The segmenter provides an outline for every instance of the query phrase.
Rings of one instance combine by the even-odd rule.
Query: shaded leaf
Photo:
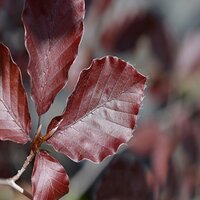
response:
[[[176,64],[177,76],[184,77],[191,77],[191,75],[195,74],[199,74],[200,58],[200,31],[196,31],[189,34],[184,39],[181,45],[180,50],[177,57]]]
[[[95,18],[96,19],[102,15],[112,4],[113,0],[96,0],[92,2],[91,12],[93,12],[92,16],[94,21]]]
[[[30,140],[29,136],[30,128],[30,115],[28,110],[28,106],[26,94],[22,84],[20,69],[18,67],[13,61],[11,57],[9,49],[7,47],[0,43],[0,140],[10,140],[19,143],[25,143]]]
[[[155,145],[154,151],[152,152],[151,159],[153,173],[155,174],[157,182],[161,185],[164,185],[166,182],[168,174],[170,161],[173,151],[173,146],[172,141],[171,141],[169,136],[165,135],[165,132],[158,137],[157,142]],[[156,141],[156,138],[155,139]]]
[[[44,1],[36,0],[26,0],[23,17],[26,33],[26,46],[30,57],[30,61],[28,71],[31,77],[32,89],[32,96],[35,102],[37,108],[37,112],[40,116],[48,110],[56,95],[63,87],[67,80],[67,73],[77,54],[79,44],[82,36],[83,29],[84,1],[80,0],[75,1],[71,0],[42,0]]]
[[[68,192],[69,188],[68,189],[69,181],[69,180],[64,168],[62,166],[57,160],[52,157],[45,151],[40,151],[36,156],[33,169],[32,176],[33,198],[35,200],[41,199],[42,200],[48,199],[49,200],[55,200],[60,198],[65,194]]]
[[[63,118],[54,134],[47,142],[53,145],[56,150],[65,154],[75,161],[79,161],[83,159],[88,159],[95,162],[100,162],[106,157],[115,153],[120,145],[127,142],[132,136],[133,129],[135,125],[136,119],[143,96],[144,85],[146,80],[146,78],[139,73],[129,64],[122,60],[115,57],[108,56],[101,59],[94,59],[89,70],[84,70],[81,74],[79,81],[75,90],[69,98],[67,108],[63,115]]]
[[[160,129],[158,125],[153,121],[149,121],[151,122],[143,123],[142,126],[137,128],[134,139],[130,140],[129,144],[129,148],[135,152],[133,153],[135,153],[141,156],[145,157],[149,155],[151,155],[155,148],[158,141],[159,135],[162,134]]]
[[[151,168],[154,176],[155,176],[157,184],[161,185],[165,184],[167,179],[169,166],[170,161],[173,150],[173,144],[171,139],[169,135],[162,131],[156,122],[152,121],[151,122],[145,123],[141,127],[137,129],[134,139],[129,142],[129,148],[134,151],[135,154],[140,156],[141,157],[146,157],[150,158]]]
[[[151,75],[151,84],[149,88],[149,91],[151,95],[155,98],[157,102],[157,106],[160,107],[164,106],[167,104],[169,97],[172,93],[173,86],[171,78],[171,74],[169,73],[164,72],[159,70],[155,70]]]
[[[0,7],[4,4],[4,0],[0,0]]]
[[[108,167],[107,172],[103,174],[102,178],[101,183],[100,183],[96,193],[96,200],[150,200],[150,191],[147,184],[146,178],[146,174],[144,168],[140,162],[139,161],[135,161],[123,159],[122,158],[120,159],[115,161]]]
[[[143,10],[137,13],[131,12],[133,13],[127,13],[124,15],[122,15],[120,19],[118,18],[110,25],[108,27],[102,35],[101,42],[104,48],[116,52],[120,52],[132,50],[136,47],[137,43],[142,36],[147,36],[150,40],[153,51],[162,64],[167,68],[165,69],[171,68],[172,61],[173,57],[173,53],[174,49],[172,45],[172,39],[171,35],[167,32],[165,27],[159,16],[155,15],[152,11],[143,11]]]

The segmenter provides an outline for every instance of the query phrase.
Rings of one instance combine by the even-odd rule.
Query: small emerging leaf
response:
[[[67,108],[63,115],[62,121],[58,124],[58,128],[52,137],[47,142],[53,146],[56,150],[65,154],[75,161],[79,161],[83,159],[88,159],[95,162],[100,162],[106,157],[115,153],[120,145],[130,140],[139,110],[143,95],[146,78],[138,72],[128,63],[115,57],[108,56],[101,59],[95,59],[88,70],[84,70],[81,75],[79,81],[75,90],[69,98]]]
[[[24,89],[22,83],[20,70],[16,64],[12,60],[9,49],[7,47],[0,43],[0,140],[10,140],[19,143],[25,143],[30,140],[29,136],[30,128],[30,115],[28,109],[27,97]]]
[[[26,0],[23,16],[23,20],[26,32],[26,46],[29,53],[30,61],[28,71],[31,77],[32,89],[32,96],[36,105],[38,115],[41,115],[48,110],[56,95],[63,87],[67,80],[67,73],[77,54],[79,44],[82,36],[83,30],[84,2],[83,0],[41,0]]]
[[[59,162],[48,154],[46,151],[40,151],[36,156],[36,157],[32,174],[32,180],[33,194],[34,200],[55,200],[59,199],[68,192],[69,188],[68,187],[69,183],[69,179],[65,171],[65,170]]]

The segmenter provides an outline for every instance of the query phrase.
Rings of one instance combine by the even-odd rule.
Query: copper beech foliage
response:
[[[76,87],[72,94],[68,99],[67,105],[62,115],[54,118],[50,123],[44,137],[39,130],[32,143],[32,151],[36,155],[32,177],[32,191],[34,200],[50,200],[58,199],[68,192],[68,186],[69,182],[67,174],[61,164],[53,158],[45,151],[40,150],[40,145],[45,141],[50,144],[59,152],[63,153],[75,161],[79,161],[85,159],[98,163],[108,156],[114,154],[121,144],[128,142],[132,136],[132,134],[143,96],[146,78],[141,74],[130,64],[116,57],[107,56],[100,59],[94,59],[90,67],[82,72]],[[25,39],[27,50],[29,54],[29,63],[28,72],[31,78],[31,93],[35,103],[39,117],[48,110],[56,95],[65,84],[67,80],[67,73],[76,56],[83,29],[84,1],[80,0],[75,1],[71,0],[45,0],[41,1],[37,0],[26,0],[23,15],[23,20],[25,28]],[[16,64],[12,61],[9,51],[2,43],[0,46],[0,70],[1,74],[0,81],[0,140],[10,140],[21,143],[25,143],[29,140],[30,126],[30,119],[25,91],[22,85],[20,71]]]
[[[57,160],[52,157],[45,151],[41,151],[36,155],[32,176],[32,181],[33,193],[34,199],[43,199],[52,200],[61,198],[68,190],[69,180],[64,168],[63,167]],[[45,187],[45,191],[44,193],[44,189]]]
[[[30,130],[30,115],[28,110],[27,97],[24,89],[22,83],[20,70],[18,67],[14,62],[11,57],[9,49],[7,47],[0,43],[0,140],[10,140],[14,142],[21,143],[25,143],[30,140],[29,136]]]
[[[42,115],[48,110],[56,95],[63,87],[67,80],[67,73],[77,54],[78,48],[83,30],[84,3],[83,0],[61,0],[57,1],[53,0],[26,0],[23,15],[23,20],[25,28],[26,45],[30,58],[28,73],[30,74],[32,87],[32,96],[36,105],[38,115]]]
[[[99,162],[109,155],[112,155],[122,143],[129,141],[132,136],[132,131],[135,125],[136,118],[143,95],[143,91],[146,78],[139,73],[129,64],[115,57],[108,56],[101,59],[95,59],[88,70],[85,70],[81,73],[80,78],[75,90],[68,100],[68,104],[64,113],[63,114],[62,119],[55,133],[47,142],[53,145],[56,150],[65,154],[73,160],[78,161],[86,158],[95,162]]]

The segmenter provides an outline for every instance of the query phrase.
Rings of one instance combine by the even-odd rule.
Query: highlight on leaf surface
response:
[[[31,78],[32,87],[31,92],[36,105],[38,115],[44,114],[49,108],[58,92],[63,88],[67,80],[67,74],[70,67],[76,57],[78,51],[78,47],[82,36],[83,30],[84,4],[83,0],[42,0],[26,0],[23,16],[23,21],[25,28],[25,37],[26,47],[29,54],[29,59],[30,59],[28,71]]]
[[[22,83],[21,73],[19,68],[16,64],[12,59],[9,49],[4,45],[0,42],[0,140],[10,140],[14,142],[21,143],[25,143],[29,141],[30,125],[31,121],[30,116],[28,109],[27,97]]]
[[[34,200],[45,199],[52,200],[59,199],[67,193],[68,193],[69,188],[68,187],[69,183],[69,179],[67,174],[66,174],[65,170],[61,164],[54,158],[49,155],[46,151],[40,151],[36,156],[34,164],[34,166],[32,174],[32,182],[33,198]]]
[[[79,161],[83,159],[87,159],[97,163],[101,161],[108,156],[114,154],[121,144],[128,142],[132,136],[133,130],[135,126],[137,116],[143,97],[144,89],[146,78],[138,72],[136,70],[133,66],[116,57],[108,56],[103,58],[93,60],[93,61],[89,69],[83,71],[80,76],[77,86],[71,96],[69,97],[67,106],[60,123],[57,122],[58,127],[54,134],[47,142],[53,146],[58,151],[66,155],[75,161]],[[53,129],[55,125],[51,127]]]

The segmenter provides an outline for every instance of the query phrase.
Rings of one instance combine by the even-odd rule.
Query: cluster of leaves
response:
[[[117,199],[116,192],[120,188],[123,192],[119,194],[120,200],[132,196],[132,200],[140,198],[153,199],[148,196],[149,189],[154,199],[189,199],[199,199],[200,180],[199,175],[199,155],[200,151],[199,136],[200,126],[199,91],[198,87],[200,78],[199,72],[200,32],[194,26],[199,24],[199,2],[167,1],[149,1],[148,6],[144,8],[141,0],[130,1],[112,0],[86,0],[85,34],[79,49],[79,55],[69,72],[67,92],[73,90],[81,69],[90,65],[92,58],[108,54],[115,54],[137,64],[149,77],[147,96],[143,108],[140,123],[136,130],[135,136],[129,144],[132,156],[138,158],[136,163],[131,161],[131,155],[124,160],[124,155],[119,156],[119,162],[109,165],[99,178],[98,184],[93,184],[91,190],[87,194],[88,196],[93,194],[96,198]],[[0,11],[1,20],[0,37],[10,48],[14,59],[22,69],[24,79],[27,71],[22,67],[27,65],[27,60],[25,49],[21,49],[24,44],[19,45],[19,39],[15,40],[19,32],[23,32],[19,14],[23,0],[16,1],[8,0],[1,0],[0,5],[4,5],[4,12]],[[7,142],[1,142],[0,171],[2,177],[8,177],[17,170],[12,166],[19,166],[25,156],[21,149],[26,149],[26,146],[15,145]],[[94,173],[85,173],[80,180],[73,176],[71,186],[73,195],[80,193],[73,189],[73,183],[77,181],[78,186],[91,184],[88,180],[94,178]],[[68,165],[70,161],[61,156],[61,162]],[[87,161],[77,166],[87,167]],[[76,170],[73,163],[73,169],[69,167],[68,172]],[[3,159],[12,154],[12,159],[8,159]],[[16,164],[16,154],[20,156]],[[43,119],[43,124],[46,116],[48,112]],[[7,14],[5,19],[5,9]],[[128,184],[120,184],[124,182]]]
[[[129,147],[133,155],[139,158],[140,165],[145,165],[144,172],[146,179],[142,189],[138,189],[138,194],[147,186],[151,191],[154,199],[199,199],[199,156],[200,151],[199,136],[200,127],[199,124],[200,116],[199,101],[200,99],[198,86],[200,78],[199,61],[199,52],[200,47],[199,38],[200,33],[199,28],[191,33],[178,38],[173,35],[172,28],[178,32],[177,27],[170,27],[165,24],[164,16],[152,9],[153,5],[150,9],[142,8],[138,9],[132,8],[130,12],[119,13],[111,22],[105,22],[106,18],[103,12],[101,12],[101,17],[93,23],[99,23],[104,31],[99,34],[99,40],[104,50],[113,53],[122,54],[126,56],[130,59],[137,56],[141,51],[142,62],[139,63],[149,67],[144,69],[150,77],[149,82],[147,102],[144,102],[148,112],[142,114],[143,120],[137,129],[134,139],[129,143]],[[103,175],[97,194],[98,198],[111,199],[115,196],[115,192],[121,185],[121,189],[127,188],[126,185],[114,184],[111,185],[110,179],[115,177],[115,183],[121,183],[125,181],[125,174],[132,174],[132,182],[128,185],[144,183],[141,175],[141,183],[137,182],[137,177],[133,170],[130,166],[134,167],[134,163],[126,162],[123,167],[126,172],[123,177],[115,176],[116,167],[111,164],[108,168],[108,174]],[[119,199],[127,199],[127,195],[132,195],[132,199],[138,199],[135,194],[128,193],[128,188],[126,193]],[[107,7],[107,11],[106,15],[114,10],[117,1],[112,1],[113,6]],[[91,10],[95,9],[96,3],[90,5],[94,6]],[[135,188],[131,186],[133,192]],[[151,199],[149,196],[145,199]],[[117,170],[121,170],[120,166]],[[183,41],[178,39],[183,38]]]
[[[69,178],[62,165],[46,151],[40,149],[41,144],[45,142],[53,146],[55,150],[64,154],[76,162],[85,159],[98,163],[108,156],[114,154],[122,143],[126,143],[130,140],[139,110],[143,95],[146,78],[135,69],[132,65],[116,57],[107,56],[100,59],[94,59],[89,68],[83,71],[80,75],[79,80],[73,93],[68,99],[67,105],[62,115],[54,118],[50,123],[45,134],[41,134],[41,126],[39,126],[31,146],[31,155],[36,155],[32,175],[32,185],[33,199],[58,199],[68,192]],[[31,79],[31,95],[34,101],[39,118],[48,111],[56,95],[65,85],[68,79],[67,75],[70,67],[76,58],[80,41],[83,33],[84,1],[62,0],[58,1],[54,0],[26,0],[23,12],[23,22],[25,29],[25,42],[29,57],[28,73]],[[12,58],[9,49],[4,45],[0,43],[0,114],[1,118],[0,125],[0,139],[24,144],[30,141],[31,121],[28,107],[27,96],[22,83],[22,78],[19,68]]]

